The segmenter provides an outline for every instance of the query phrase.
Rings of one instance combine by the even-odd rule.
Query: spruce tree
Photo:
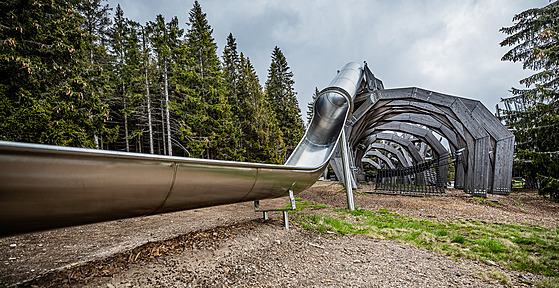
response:
[[[149,146],[149,152],[153,154],[153,138],[144,136],[145,132],[151,130],[149,122],[151,114],[150,108],[149,95],[145,85],[145,73],[147,68],[146,61],[143,49],[143,29],[140,24],[124,17],[124,13],[119,4],[115,10],[113,24],[108,33],[108,49],[113,59],[112,72],[113,93],[104,96],[111,109],[111,119],[110,124],[114,127],[119,128],[119,137],[111,147],[112,149],[147,153],[148,149],[143,147],[146,138]]]
[[[222,58],[223,60],[223,75],[226,95],[228,102],[232,109],[233,114],[236,115],[241,111],[236,110],[238,106],[237,99],[237,91],[239,75],[240,63],[239,53],[238,53],[236,40],[230,32],[227,38],[227,43],[224,49]]]
[[[320,92],[317,87],[315,87],[315,91],[313,95],[312,96],[312,100],[307,105],[307,125],[309,125],[314,113],[314,104],[319,93]]]
[[[90,63],[88,53],[91,49],[87,32],[82,29],[83,19],[67,1],[52,0],[46,1],[1,1],[0,51],[0,139],[5,140],[91,148],[96,147],[94,136],[99,135],[110,141],[114,136],[114,132],[106,128],[105,123],[108,119],[108,108],[102,103],[96,90],[101,84],[102,67]]]
[[[109,17],[110,11],[112,10],[106,0],[77,0],[76,10],[84,19],[82,27],[87,33],[89,41],[91,41],[89,49],[89,59],[91,63],[103,64],[107,64],[106,50],[105,47],[107,43],[111,21]]]
[[[223,74],[220,68],[220,62],[217,53],[217,45],[212,35],[213,31],[197,0],[189,13],[189,28],[186,34],[185,41],[188,56],[192,66],[185,69],[191,69],[185,75],[189,78],[184,87],[193,94],[187,96],[199,99],[200,105],[196,111],[181,111],[182,114],[200,113],[206,117],[199,118],[199,123],[192,123],[186,130],[193,134],[187,144],[192,156],[211,159],[237,159],[239,130],[234,124],[230,105],[226,98],[223,79]]]
[[[132,21],[127,21],[127,36],[125,44],[125,53],[124,53],[126,64],[125,74],[127,84],[127,88],[124,92],[129,104],[123,111],[126,115],[131,115],[132,133],[130,137],[136,141],[137,152],[144,152],[143,147],[144,132],[146,125],[146,112],[145,99],[143,85],[144,80],[142,54],[140,38],[140,27],[139,23]]]
[[[127,86],[128,85],[126,61],[125,53],[127,37],[127,21],[129,20],[124,17],[124,13],[119,4],[115,12],[113,26],[108,33],[109,37],[110,49],[114,57],[114,76],[113,78],[115,97],[106,97],[106,101],[111,109],[111,124],[118,128],[124,128],[119,130],[124,131],[123,138],[125,142],[125,151],[130,152],[129,137],[128,112],[126,113],[128,103]]]
[[[222,67],[226,97],[232,113],[233,125],[235,125],[237,130],[242,131],[242,126],[239,119],[243,112],[238,99],[239,89],[238,91],[240,77],[241,61],[238,53],[236,40],[230,32],[227,38],[227,43],[224,49],[222,59]],[[246,137],[245,133],[241,132],[238,139],[236,158],[235,161],[245,161],[245,151],[243,144],[243,138]]]
[[[169,105],[175,116],[175,121],[178,125],[178,140],[186,152],[186,156],[191,157],[196,157],[201,158],[205,149],[205,141],[200,141],[196,132],[202,124],[206,121],[207,115],[202,113],[202,104],[200,95],[191,86],[192,79],[197,77],[193,69],[194,65],[193,59],[189,57],[189,49],[183,42],[175,51],[174,55],[175,57],[172,80],[175,85],[175,97]]]
[[[523,68],[535,71],[533,75],[520,80],[520,84],[524,85],[525,89],[512,88],[513,97],[503,100],[507,102],[514,102],[521,103],[524,108],[513,111],[506,111],[502,117],[515,134],[516,144],[514,170],[523,172],[531,180],[537,180],[541,182],[541,192],[559,198],[559,138],[559,17],[559,2],[553,2],[544,7],[529,9],[513,17],[514,26],[501,28],[501,32],[509,35],[501,42],[501,46],[514,46],[502,57],[503,61],[523,62]]]
[[[240,56],[238,94],[239,107],[242,112],[239,115],[239,120],[241,124],[243,135],[242,142],[245,149],[245,158],[251,162],[280,164],[284,161],[283,156],[285,148],[282,138],[282,132],[278,125],[277,118],[268,100],[264,94],[253,66],[248,57],[246,59],[242,52]]]
[[[172,99],[173,85],[170,81],[174,72],[175,65],[174,64],[175,56],[181,45],[180,40],[184,32],[178,25],[178,20],[175,16],[170,22],[166,23],[163,15],[156,15],[156,22],[149,22],[148,26],[150,38],[153,48],[157,55],[163,89],[163,101],[164,119],[163,132],[166,136],[166,151],[168,155],[173,155],[172,135],[177,131],[171,127],[171,113],[170,108]]]
[[[142,50],[142,63],[144,87],[145,102],[148,131],[148,140],[149,144],[150,154],[154,154],[155,152],[154,141],[155,143],[154,130],[154,126],[152,106],[152,100],[150,88],[151,87],[150,83],[151,79],[149,71],[150,63],[150,56],[148,44],[148,40],[147,29],[140,25],[141,44]]]
[[[145,126],[147,127],[145,113],[146,109],[144,91],[144,65],[140,37],[140,27],[139,23],[126,19],[124,29],[124,38],[121,56],[119,57],[118,68],[117,72],[120,77],[116,79],[119,84],[114,91],[118,91],[117,95],[120,95],[122,105],[119,113],[124,117],[125,123],[125,142],[129,145],[130,140],[134,140],[136,148],[132,150],[138,152],[142,152]]]
[[[111,77],[109,67],[111,60],[107,52],[106,46],[107,42],[108,30],[111,24],[109,16],[111,9],[105,0],[81,0],[79,1],[74,1],[77,13],[81,15],[83,19],[82,25],[82,29],[86,31],[88,45],[87,46],[89,62],[93,66],[98,66],[102,69],[95,75],[90,75],[90,82],[92,89],[101,99],[105,99],[104,95],[111,93],[110,77]],[[97,148],[103,148],[103,138],[95,133],[94,138]]]
[[[294,85],[293,74],[282,51],[276,46],[272,53],[272,59],[270,67],[268,71],[268,78],[266,82],[266,93],[268,98],[272,105],[282,131],[283,137],[287,150],[284,156],[285,160],[291,154],[304,134],[304,127],[300,109],[298,103],[293,85]]]

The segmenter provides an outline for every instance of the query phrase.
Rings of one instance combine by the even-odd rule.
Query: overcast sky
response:
[[[510,97],[509,89],[513,86],[519,87],[518,81],[531,73],[523,70],[521,64],[499,61],[508,49],[499,46],[505,35],[499,32],[500,27],[511,25],[513,16],[529,8],[546,6],[549,1],[499,0],[479,1],[473,0],[383,1],[263,0],[199,0],[213,30],[221,57],[228,33],[232,33],[237,40],[238,49],[251,59],[262,84],[265,82],[273,48],[277,45],[283,51],[294,74],[295,85],[303,118],[306,119],[306,107],[316,87],[322,89],[331,81],[338,69],[348,62],[367,62],[374,75],[383,81],[385,88],[408,87],[413,86],[448,94],[481,100],[492,112],[501,98]],[[119,3],[127,17],[143,24],[154,19],[157,14],[162,14],[167,21],[176,15],[183,28],[187,29],[188,14],[194,1],[186,0],[108,0],[112,8]]]

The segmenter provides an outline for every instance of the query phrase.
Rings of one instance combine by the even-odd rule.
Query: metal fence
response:
[[[375,190],[368,193],[392,194],[394,195],[417,196],[423,197],[426,196],[441,196],[445,194],[446,179],[442,179],[439,168],[443,165],[448,165],[448,161],[437,158],[409,167],[390,169],[378,169],[375,178]]]

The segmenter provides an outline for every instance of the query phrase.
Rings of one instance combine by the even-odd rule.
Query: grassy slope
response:
[[[326,206],[315,203],[310,203],[298,198],[298,209],[293,212],[295,220],[307,229],[325,233],[329,231],[340,235],[351,234],[363,234],[375,238],[396,240],[433,251],[456,259],[467,258],[490,263],[495,263],[510,270],[525,271],[546,276],[546,281],[537,284],[544,287],[559,287],[559,228],[551,229],[546,229],[539,227],[493,223],[469,219],[465,219],[457,221],[436,221],[422,220],[393,213],[387,210],[371,211],[358,208],[354,211],[339,209],[328,211],[322,209]],[[503,276],[490,272],[489,277],[498,279],[505,284],[510,284],[510,280]]]

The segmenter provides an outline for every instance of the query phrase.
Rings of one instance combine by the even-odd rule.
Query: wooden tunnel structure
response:
[[[455,162],[455,178],[454,187],[477,196],[484,196],[488,193],[497,194],[510,194],[511,184],[514,142],[514,135],[479,101],[435,92],[415,87],[407,88],[385,89],[381,80],[377,79],[365,64],[363,85],[354,98],[354,109],[351,117],[346,122],[345,131],[350,152],[352,184],[355,188],[358,182],[366,181],[364,163],[371,165],[382,175],[412,173],[409,171],[420,171],[428,161],[436,170],[436,187],[446,185],[450,158],[456,159],[457,151],[461,161]],[[336,153],[330,163],[338,179],[344,180],[341,162],[341,153]]]

